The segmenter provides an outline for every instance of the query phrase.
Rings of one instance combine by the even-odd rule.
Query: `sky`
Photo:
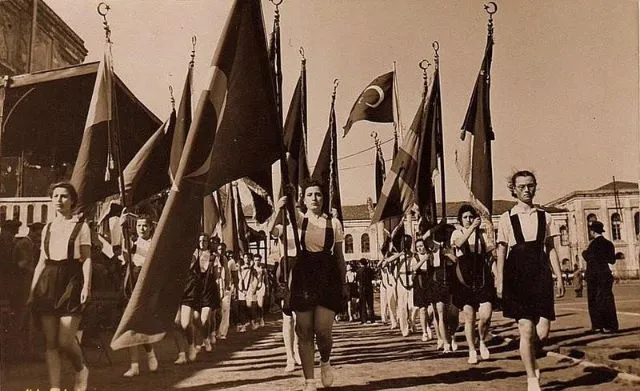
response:
[[[596,188],[613,180],[639,182],[640,168],[638,2],[634,0],[513,0],[498,2],[498,11],[494,16],[495,42],[491,75],[491,115],[496,139],[493,145],[494,199],[511,199],[505,184],[512,173],[521,169],[533,170],[538,178],[537,203],[547,203],[570,192]],[[339,78],[336,102],[337,125],[344,126],[354,101],[373,78],[390,71],[396,61],[401,123],[407,131],[419,104],[423,76],[418,64],[423,58],[433,62],[432,41],[439,41],[447,201],[466,200],[467,192],[455,168],[453,153],[483,56],[486,40],[488,16],[483,8],[484,1],[463,0],[286,0],[280,5],[283,65],[283,87],[286,112],[300,69],[299,46],[303,47],[307,59],[309,143],[309,163],[313,167],[327,128],[333,79]],[[191,36],[197,36],[194,85],[194,103],[204,85],[208,68],[231,5],[231,0],[111,0],[108,20],[112,30],[114,69],[139,99],[163,120],[171,109],[168,86],[172,85],[176,99],[180,97],[191,49]],[[339,160],[342,205],[361,204],[374,195],[374,154],[371,132],[376,131],[382,141],[392,138],[393,125],[360,121],[338,143],[338,156],[345,157],[370,148],[364,152]],[[44,0],[83,39],[88,50],[86,61],[99,61],[105,48],[101,17],[96,12],[97,1]],[[267,33],[272,29],[274,5],[262,0]],[[382,145],[386,160],[391,158],[391,142]]]

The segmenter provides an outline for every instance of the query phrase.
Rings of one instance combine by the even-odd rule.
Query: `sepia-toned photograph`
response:
[[[638,0],[0,0],[0,391],[213,390],[355,390],[640,390],[640,6]]]

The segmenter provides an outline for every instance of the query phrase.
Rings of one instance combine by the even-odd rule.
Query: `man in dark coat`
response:
[[[588,247],[582,254],[587,264],[586,271],[586,278],[588,294],[588,307],[593,331],[608,333],[618,331],[618,323],[614,298],[612,288],[614,279],[608,264],[615,264],[615,249],[613,243],[602,236],[604,231],[603,224],[598,221],[592,221],[589,226],[589,234],[593,238]]]
[[[359,288],[361,323],[371,323],[376,320],[374,318],[375,316],[373,306],[373,286],[372,282],[374,278],[374,271],[369,265],[367,259],[363,258],[360,260],[361,266],[357,272],[357,279]]]

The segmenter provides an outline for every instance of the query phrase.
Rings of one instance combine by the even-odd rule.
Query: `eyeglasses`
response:
[[[527,189],[531,190],[535,190],[535,189],[537,185],[535,184],[529,184],[527,185],[519,185],[515,186],[516,189],[521,191]]]

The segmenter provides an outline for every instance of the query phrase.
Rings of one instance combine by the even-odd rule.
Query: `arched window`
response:
[[[7,209],[6,205],[2,205],[1,207],[0,205],[0,221],[5,221],[7,217],[6,215],[7,213]]]
[[[27,208],[27,224],[29,224],[33,223],[34,213],[34,206],[32,205],[28,205]]]
[[[566,246],[569,245],[569,239],[567,226],[563,225],[562,225],[559,230],[560,232],[560,243],[562,246]]]
[[[40,214],[41,212],[40,222],[45,223],[47,222],[48,218],[48,206],[46,205],[41,205],[41,209]]]
[[[15,205],[13,206],[13,210],[12,219],[15,220],[20,220],[20,207],[19,205]]]
[[[640,212],[636,212],[634,215],[634,226],[635,234],[636,236],[640,235]]]
[[[591,212],[588,216],[587,214],[587,222],[588,224],[592,222],[592,221],[596,221],[598,220],[596,215],[592,213]]]
[[[370,251],[370,241],[368,233],[363,233],[361,236],[361,252],[364,253],[369,253]]]
[[[617,240],[622,240],[622,234],[621,230],[622,226],[620,215],[618,213],[614,213],[611,217],[611,222],[612,238],[614,241]]]
[[[353,240],[353,236],[351,234],[347,234],[344,239],[345,253],[346,253],[350,254],[354,252]]]

